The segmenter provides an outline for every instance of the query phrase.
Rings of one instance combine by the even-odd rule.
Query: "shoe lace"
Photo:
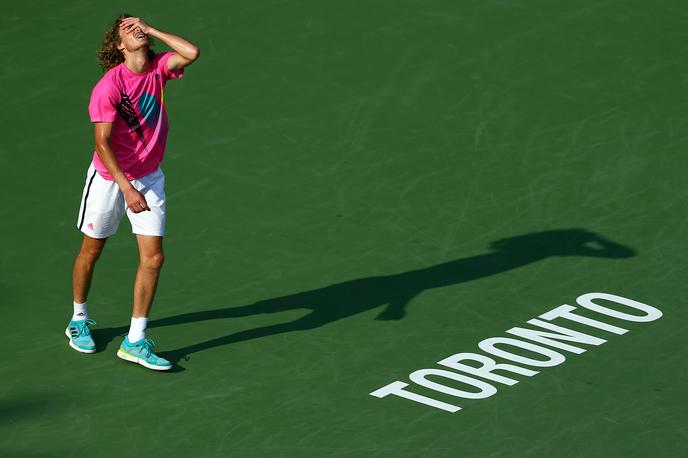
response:
[[[76,327],[77,327],[78,333],[79,336],[84,335],[90,335],[90,331],[89,326],[94,326],[96,325],[96,321],[91,319],[87,319],[82,322],[79,322]]]
[[[155,341],[152,339],[144,339],[142,345],[144,349],[145,352],[146,350],[146,356],[148,359],[152,353],[152,348],[155,344]]]

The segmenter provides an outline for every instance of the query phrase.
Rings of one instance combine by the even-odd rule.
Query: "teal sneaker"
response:
[[[69,338],[69,345],[78,352],[87,353],[93,353],[96,351],[96,347],[90,332],[89,326],[96,326],[96,321],[89,319],[72,321],[71,319],[65,331],[66,336]]]
[[[152,348],[155,344],[153,340],[145,338],[133,343],[130,342],[127,335],[122,343],[116,355],[122,359],[136,363],[153,370],[164,371],[172,368],[172,363],[158,356],[153,352]]]

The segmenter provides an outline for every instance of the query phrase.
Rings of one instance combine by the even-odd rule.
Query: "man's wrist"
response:
[[[129,191],[134,188],[129,181],[127,181],[124,183],[118,184],[121,192],[124,193],[125,193]]]
[[[124,173],[120,171],[120,172],[114,175],[113,174],[113,179],[117,184],[122,192],[126,192],[134,186],[131,183],[124,174]]]

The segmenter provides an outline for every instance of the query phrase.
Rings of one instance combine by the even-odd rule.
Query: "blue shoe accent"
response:
[[[65,331],[66,336],[69,338],[69,345],[77,351],[84,353],[93,353],[96,351],[96,347],[91,335],[89,326],[96,326],[96,321],[89,319],[83,320],[71,320],[68,325]]]
[[[142,339],[134,343],[130,342],[127,335],[122,343],[116,355],[122,359],[142,365],[150,369],[162,371],[171,369],[173,365],[170,361],[158,356],[153,352],[152,348],[155,344],[154,340],[146,339]]]

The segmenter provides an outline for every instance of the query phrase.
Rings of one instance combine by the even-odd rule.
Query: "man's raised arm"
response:
[[[184,68],[192,63],[200,56],[200,52],[199,48],[180,36],[161,31],[149,25],[139,18],[133,17],[122,19],[120,26],[124,31],[128,33],[140,28],[143,33],[159,39],[176,52],[168,59],[167,64],[168,70]]]

